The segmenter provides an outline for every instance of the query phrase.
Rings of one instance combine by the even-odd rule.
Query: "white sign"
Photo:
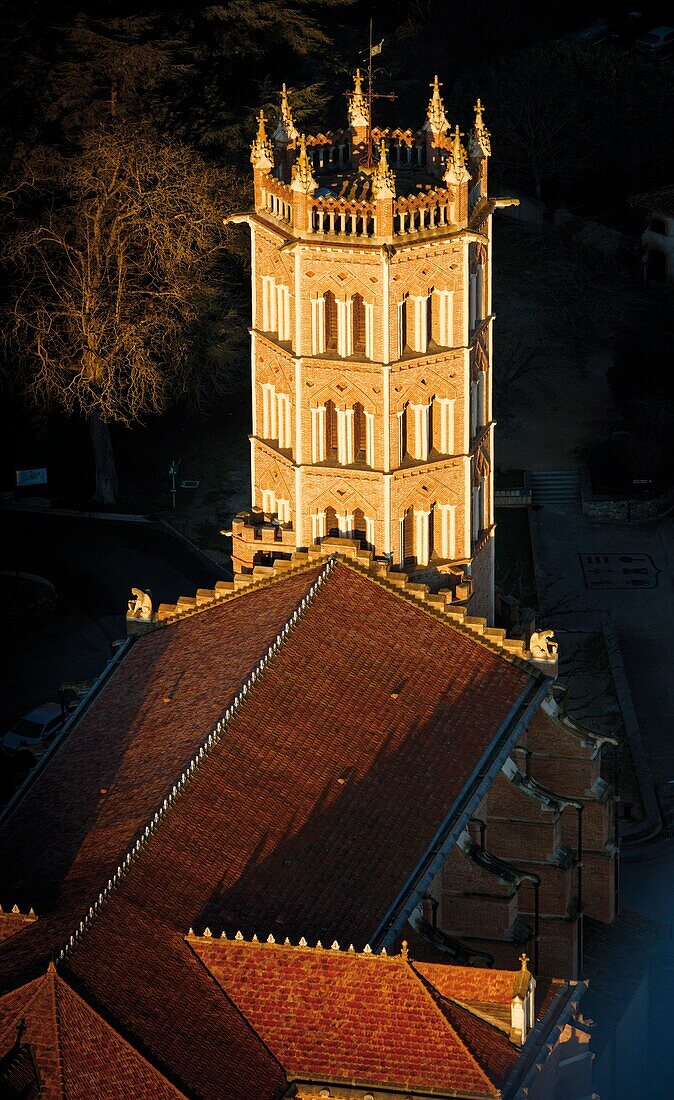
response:
[[[17,487],[27,487],[37,485],[43,485],[47,484],[47,468],[36,468],[38,469],[16,470],[16,483]]]

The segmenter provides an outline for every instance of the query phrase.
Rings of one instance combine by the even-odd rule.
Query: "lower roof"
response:
[[[204,1096],[218,1095],[222,1048],[243,1050],[250,1072],[232,1080],[231,1095],[275,1096],[281,1068],[187,948],[182,937],[191,924],[221,930],[350,942],[361,948],[380,926],[525,691],[531,689],[532,676],[480,641],[341,561],[331,569],[304,568],[139,638],[87,715],[63,743],[0,830],[1,901],[35,907],[40,918],[0,946],[0,983],[11,985],[77,938],[66,959],[67,971],[95,1006],[150,1048],[153,1058],[184,1087]],[[234,698],[246,698],[192,769],[188,765]]]

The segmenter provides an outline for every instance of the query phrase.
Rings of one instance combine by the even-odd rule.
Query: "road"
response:
[[[132,586],[151,590],[155,604],[175,601],[181,595],[190,595],[199,587],[212,587],[224,571],[158,524],[139,523],[75,516],[50,515],[47,511],[1,511],[0,569],[28,572],[47,578],[55,585],[60,599],[58,613],[53,619],[13,638],[8,660],[3,661],[0,678],[0,730],[30,708],[55,696],[60,682],[90,679],[98,674],[109,657],[111,640],[125,636],[124,617]]]

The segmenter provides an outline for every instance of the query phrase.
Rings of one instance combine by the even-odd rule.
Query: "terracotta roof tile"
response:
[[[527,683],[529,675],[472,638],[345,565],[339,563],[280,647],[219,739],[176,798],[66,961],[91,1003],[152,1052],[153,1060],[188,1092],[216,1097],[223,1073],[222,1050],[236,1052],[227,1068],[231,1096],[273,1097],[283,1086],[282,1070],[180,939],[190,925],[308,937],[364,941],[377,929]],[[213,725],[322,570],[320,566],[286,576],[139,639],[81,725],[73,731],[0,831],[1,886],[9,901],[36,905],[42,918],[0,947],[0,981],[17,983],[17,974],[45,963],[52,951],[61,949]]]
[[[390,958],[329,949],[320,950],[217,939],[190,938],[193,949],[293,1077],[316,1080],[338,1080],[413,1089],[457,1090],[462,1095],[497,1095],[506,1073],[517,1061],[520,1053],[498,1032],[448,1002],[440,1009],[413,967],[399,956]],[[476,1057],[473,1047],[481,1045],[481,1058]]]
[[[472,1001],[496,1004],[509,1004],[519,984],[519,971],[498,970],[420,962],[414,962],[415,969],[439,991],[441,995],[455,1000],[468,1002]]]
[[[146,824],[189,760],[317,576],[320,567],[285,577],[283,583],[246,591],[206,613],[138,638],[87,715],[67,738],[0,830],[1,901],[6,907],[18,903],[21,909],[34,905],[41,916],[72,903],[95,898],[140,828]]]
[[[18,1044],[31,1047],[30,1059],[35,1058],[42,1086],[40,1096],[48,1100],[89,1100],[126,1100],[130,1097],[142,1097],[147,1100],[175,1100],[182,1095],[62,980],[52,967],[45,975],[0,998],[0,1059],[5,1058]]]

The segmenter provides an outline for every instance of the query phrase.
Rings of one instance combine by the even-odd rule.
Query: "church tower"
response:
[[[229,219],[248,222],[252,240],[252,510],[234,518],[233,563],[238,573],[334,536],[357,540],[377,557],[423,580],[454,586],[472,614],[493,620],[494,560],[491,263],[491,221],[494,208],[509,201],[489,198],[487,185],[490,139],[479,100],[466,148],[458,125],[450,129],[436,76],[424,124],[419,131],[371,128],[370,100],[358,71],[348,103],[348,127],[312,136],[298,134],[284,85],[278,124],[269,139],[262,112],[251,155],[254,177],[254,212]]]

